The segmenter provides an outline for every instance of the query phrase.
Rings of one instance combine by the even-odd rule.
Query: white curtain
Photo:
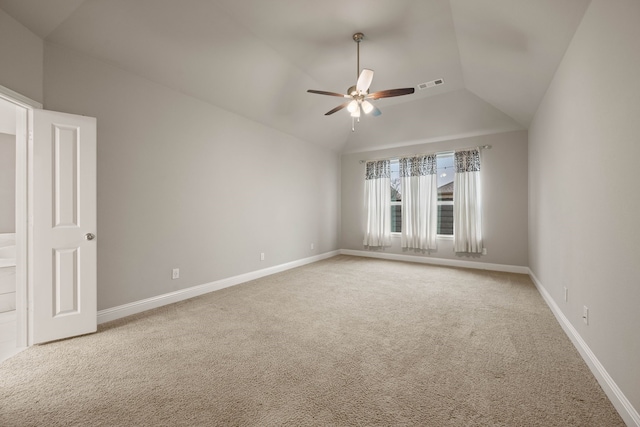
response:
[[[390,246],[391,242],[391,196],[390,163],[389,160],[366,162],[365,197],[365,230],[364,245],[372,247]]]
[[[437,208],[436,155],[425,155],[420,157],[403,158],[399,160],[402,191],[402,219],[401,242],[402,248],[426,250],[432,250],[436,249],[437,222],[438,214]]]
[[[482,212],[480,178],[480,154],[478,149],[455,152],[454,203],[454,252],[481,253],[483,248],[482,223]]]

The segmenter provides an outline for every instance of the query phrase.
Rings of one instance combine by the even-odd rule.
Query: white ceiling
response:
[[[338,150],[353,151],[398,143],[527,128],[586,9],[590,0],[223,0],[0,0],[0,8],[47,41],[74,49],[197,98],[311,142]],[[361,46],[361,67],[376,70],[371,91],[412,86],[443,77],[445,85],[402,97],[375,101],[384,113],[378,117],[365,117],[352,134],[350,117],[345,110],[328,117],[323,114],[342,102],[339,98],[308,94],[307,89],[343,92],[356,81],[356,46],[351,37],[358,30],[366,34]]]

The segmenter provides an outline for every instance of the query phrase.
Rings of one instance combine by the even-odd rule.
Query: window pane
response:
[[[451,153],[437,155],[436,160],[437,166],[438,206],[438,229],[437,233],[441,235],[453,235],[453,207],[454,177],[455,173],[454,162],[454,155]]]
[[[402,229],[401,203],[402,196],[402,192],[399,168],[399,160],[391,160],[390,165],[391,196],[392,205],[391,208],[391,233],[400,233]]]
[[[402,231],[402,226],[401,205],[391,205],[391,233],[398,233]]]
[[[453,153],[449,154],[444,154],[436,156],[437,170],[438,201],[453,201],[453,184],[455,171],[454,166],[454,158]]]
[[[453,235],[453,205],[438,205],[438,229],[437,234],[448,235]]]
[[[391,201],[401,201],[401,183],[399,171],[399,160],[391,160],[390,165],[390,170],[391,192]]]

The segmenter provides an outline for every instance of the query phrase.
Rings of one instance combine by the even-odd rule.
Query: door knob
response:
[[[90,241],[91,240],[95,239],[96,236],[95,235],[91,233],[87,233],[85,236],[85,239]]]

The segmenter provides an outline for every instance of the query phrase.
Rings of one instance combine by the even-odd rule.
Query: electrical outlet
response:
[[[180,275],[179,270],[179,268],[174,268],[172,271],[172,279],[179,279]]]
[[[312,250],[314,250],[314,243],[311,243],[310,248]]]
[[[568,302],[568,291],[567,287],[564,287],[564,301],[567,302]]]
[[[483,248],[482,251],[482,255],[487,255],[487,248]]]
[[[263,261],[265,260],[265,253],[261,253],[260,256],[260,260]]]
[[[589,323],[589,310],[587,306],[583,306],[583,319],[584,323],[588,325]]]

